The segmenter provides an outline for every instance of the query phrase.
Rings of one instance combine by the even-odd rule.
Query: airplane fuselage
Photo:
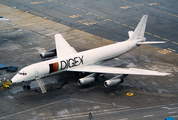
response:
[[[51,60],[46,61],[33,64],[23,68],[23,69],[20,70],[19,74],[18,74],[12,78],[12,83],[14,78],[15,79],[16,79],[16,84],[19,80],[19,82],[24,82],[28,81],[33,80],[38,77],[41,78],[47,76],[51,74],[57,73],[65,71],[70,68],[79,66],[86,65],[99,62],[105,60],[113,58],[121,55],[138,46],[135,44],[139,41],[131,41],[127,40],[127,41],[120,42],[113,44],[97,48],[81,52],[61,57],[55,58]],[[19,77],[17,76],[23,75],[23,77]],[[18,81],[17,79],[18,78]]]

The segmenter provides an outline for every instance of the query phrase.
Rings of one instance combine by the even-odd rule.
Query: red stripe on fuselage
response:
[[[57,67],[55,62],[54,64],[53,62],[53,72],[57,71],[56,68]]]

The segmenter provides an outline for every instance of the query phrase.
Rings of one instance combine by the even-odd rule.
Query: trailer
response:
[[[172,117],[168,117],[166,118],[164,119],[166,120],[176,120]]]

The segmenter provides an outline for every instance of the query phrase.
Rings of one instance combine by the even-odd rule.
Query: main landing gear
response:
[[[47,93],[46,88],[43,81],[41,81],[43,80],[37,77],[36,80],[37,81],[41,91],[43,94]],[[29,84],[31,83],[28,83],[24,82],[23,85],[23,89],[27,89],[30,90],[31,88]]]

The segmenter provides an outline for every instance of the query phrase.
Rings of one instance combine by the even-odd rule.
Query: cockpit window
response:
[[[27,75],[27,72],[26,74],[23,70],[23,72],[20,72],[17,74],[22,75]]]

